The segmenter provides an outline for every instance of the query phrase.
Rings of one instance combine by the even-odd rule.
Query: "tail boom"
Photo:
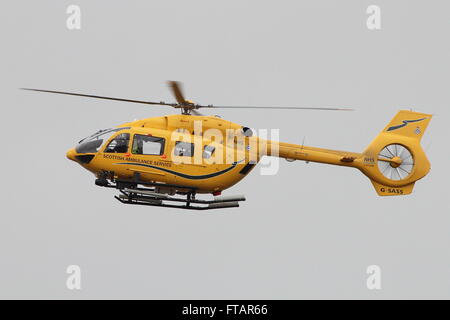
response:
[[[380,196],[403,195],[410,194],[416,181],[424,177],[430,171],[430,164],[420,144],[421,139],[431,119],[432,115],[403,110],[402,109],[369,145],[364,152],[359,153],[318,148],[285,143],[267,141],[267,155],[275,156],[291,160],[301,160],[357,168],[370,179],[376,191]]]

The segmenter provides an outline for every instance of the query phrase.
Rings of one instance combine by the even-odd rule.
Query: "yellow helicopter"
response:
[[[357,168],[370,179],[379,196],[407,195],[412,192],[415,182],[425,176],[430,170],[430,163],[419,143],[431,119],[432,115],[403,110],[399,111],[389,123],[362,153],[332,150],[268,140],[255,136],[250,128],[213,116],[200,115],[197,109],[240,108],[312,109],[319,110],[350,110],[339,108],[224,106],[201,105],[185,99],[179,83],[171,80],[169,84],[177,103],[153,102],[48,90],[21,88],[27,90],[144,104],[169,106],[181,110],[181,114],[144,119],[122,124],[114,128],[101,130],[81,140],[75,147],[67,152],[67,158],[76,162],[96,176],[95,185],[118,189],[121,193],[116,197],[121,203],[203,210],[219,208],[238,207],[244,196],[222,196],[220,192],[231,187],[245,177],[264,156],[280,157],[290,161],[299,160]],[[197,194],[211,194],[215,197],[210,200],[198,199]]]

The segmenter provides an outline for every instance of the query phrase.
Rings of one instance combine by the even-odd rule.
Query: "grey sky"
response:
[[[2,133],[6,143],[2,156],[2,202],[0,229],[0,298],[269,298],[450,298],[450,283],[448,178],[449,170],[448,126],[450,93],[448,89],[450,47],[447,40],[450,29],[447,1],[220,1],[41,1],[3,1],[0,14],[1,50],[0,68]],[[262,177],[257,169],[225,194],[245,194],[247,199],[240,208],[201,213],[122,205],[113,198],[115,191],[96,187],[92,175],[64,157],[67,150],[88,134],[135,119],[164,115],[177,111],[166,108],[19,91],[22,86],[152,100],[172,101],[165,80],[183,80],[187,98],[203,104],[243,105],[291,105],[353,107],[355,112],[223,110],[220,115],[230,121],[257,128],[279,128],[281,141],[314,146],[361,152],[396,113],[404,107],[435,115],[422,142],[433,167],[429,175],[417,183],[411,196],[387,198],[378,197],[369,180],[356,170],[310,163],[281,161],[278,175]],[[383,290],[370,292],[366,287],[366,267],[373,264],[381,266]],[[65,286],[67,265],[78,264],[82,271],[82,291],[70,291]],[[366,7],[372,3],[381,6],[382,30],[370,32],[366,27]],[[82,9],[82,30],[70,31],[66,28],[66,7],[77,3]]]

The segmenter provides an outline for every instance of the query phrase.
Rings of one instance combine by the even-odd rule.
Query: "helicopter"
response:
[[[186,99],[178,81],[168,81],[169,86],[177,101],[173,103],[145,101],[52,90],[21,88],[25,90],[152,105],[168,106],[180,110],[182,114],[177,114],[148,118],[125,123],[113,128],[100,130],[78,142],[76,146],[67,152],[67,157],[95,175],[95,184],[102,187],[118,189],[119,194],[114,197],[123,204],[143,205],[198,210],[239,207],[239,202],[245,201],[245,196],[222,196],[222,192],[231,187],[247,176],[261,159],[266,156],[283,158],[289,161],[300,160],[356,168],[369,178],[379,196],[395,196],[411,194],[416,181],[426,176],[430,169],[430,163],[420,145],[420,141],[433,115],[405,110],[400,110],[362,153],[326,149],[263,139],[254,134],[251,128],[225,120],[217,116],[207,116],[200,113],[198,109],[246,108],[255,109],[289,109],[347,111],[352,109],[324,107],[275,107],[253,106],[220,106],[199,104]],[[213,199],[201,199],[201,194],[212,194]]]

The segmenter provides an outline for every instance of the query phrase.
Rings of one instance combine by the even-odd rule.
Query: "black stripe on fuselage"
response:
[[[114,164],[123,165],[133,165],[147,167],[159,170],[176,175],[183,178],[195,180],[212,178],[225,173],[231,170],[236,167],[237,164],[243,161],[243,160],[237,162],[233,162],[231,166],[223,170],[209,174],[201,175],[190,175],[174,171],[168,169],[150,165],[139,163],[126,162],[120,163],[116,163]]]

